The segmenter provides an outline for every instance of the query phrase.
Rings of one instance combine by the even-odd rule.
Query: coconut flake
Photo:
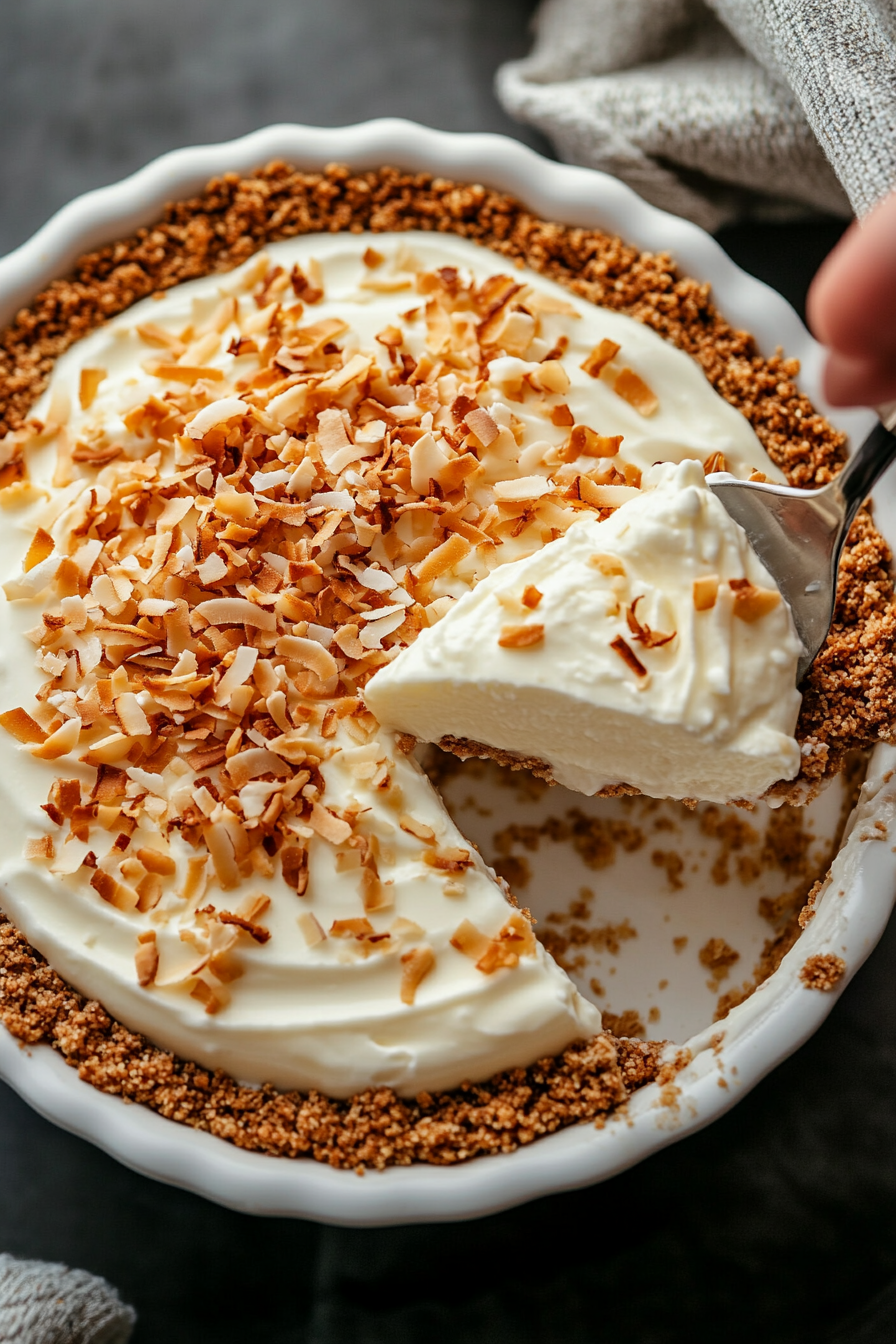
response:
[[[551,481],[542,476],[533,475],[496,482],[493,488],[496,500],[515,501],[522,501],[539,498],[551,492],[553,488]]]
[[[221,597],[207,600],[198,604],[192,611],[213,625],[244,624],[263,630],[272,631],[276,629],[276,617],[273,612],[260,607],[247,599],[234,597]]]
[[[251,408],[241,398],[234,396],[219,399],[202,408],[186,423],[186,431],[189,437],[195,440],[201,439],[209,430],[231,419],[247,414]]]

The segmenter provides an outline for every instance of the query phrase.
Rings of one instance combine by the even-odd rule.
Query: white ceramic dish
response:
[[[482,1158],[456,1168],[411,1167],[358,1177],[306,1160],[292,1162],[247,1152],[96,1091],[47,1046],[25,1051],[5,1032],[0,1032],[0,1075],[47,1118],[96,1144],[133,1169],[240,1210],[350,1225],[446,1220],[484,1215],[541,1195],[601,1181],[717,1118],[816,1030],[884,930],[896,886],[896,858],[874,821],[891,826],[896,815],[896,749],[879,748],[816,917],[772,978],[725,1020],[722,1046],[711,1044],[719,1028],[707,1025],[687,1040],[694,1059],[678,1077],[678,1107],[661,1106],[657,1087],[645,1087],[631,1102],[625,1122],[571,1128],[508,1156]],[[358,169],[388,164],[486,183],[511,192],[544,217],[562,222],[608,229],[645,249],[672,253],[684,272],[711,283],[720,309],[733,324],[752,331],[765,352],[780,345],[802,361],[801,385],[820,408],[820,351],[786,301],[739,270],[701,229],[647,205],[622,183],[601,174],[546,161],[516,142],[492,135],[452,135],[392,119],[333,130],[288,125],[272,127],[228,144],[177,150],[116,185],[87,194],[64,208],[26,244],[0,261],[0,325],[49,280],[64,273],[79,254],[155,219],[168,200],[189,196],[223,170],[250,170],[278,157],[310,170],[341,160]],[[679,986],[660,1031],[678,1036],[711,1017],[704,973],[698,967],[692,978],[694,995]],[[806,990],[797,975],[808,955],[831,951],[846,959],[847,975],[832,994]],[[617,980],[635,994],[657,975],[656,940],[647,929]],[[877,495],[877,521],[892,545],[896,539],[896,495],[885,484]],[[833,413],[832,420],[859,440],[874,421],[870,412]],[[760,932],[728,910],[747,943],[743,964],[747,970]],[[694,946],[707,933],[694,930]]]

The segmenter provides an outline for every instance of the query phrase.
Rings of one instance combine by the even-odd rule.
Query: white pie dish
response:
[[[809,954],[831,951],[844,958],[851,975],[883,931],[892,900],[894,860],[889,844],[861,842],[874,820],[890,821],[896,808],[896,791],[886,777],[896,752],[878,749],[853,837],[838,861],[843,878],[831,884],[808,931],[764,988],[727,1018],[721,1050],[712,1050],[713,1026],[689,1040],[695,1061],[678,1077],[678,1108],[659,1106],[656,1088],[643,1089],[629,1107],[627,1122],[567,1130],[508,1157],[485,1158],[451,1170],[420,1166],[357,1177],[306,1161],[288,1162],[242,1151],[93,1090],[45,1046],[26,1053],[5,1033],[0,1033],[0,1074],[42,1113],[143,1172],[249,1212],[302,1216],[355,1225],[457,1218],[488,1213],[539,1195],[601,1180],[715,1118],[818,1028],[837,996],[803,989],[797,973]],[[249,170],[275,157],[312,170],[338,159],[360,169],[386,163],[494,185],[512,192],[545,217],[586,226],[600,225],[647,249],[671,252],[685,272],[712,283],[720,308],[729,320],[752,331],[766,352],[780,344],[804,363],[801,384],[819,407],[819,352],[786,302],[764,286],[739,271],[701,230],[648,206],[619,183],[596,173],[549,163],[514,142],[491,136],[455,136],[391,120],[332,131],[290,126],[271,128],[231,144],[185,150],[166,156],[125,182],[82,197],[64,209],[28,243],[0,263],[0,320],[8,321],[18,306],[89,247],[121,236],[156,217],[167,200],[189,195],[222,170]],[[831,417],[858,440],[872,421],[868,412]],[[728,1087],[718,1086],[722,1067]]]

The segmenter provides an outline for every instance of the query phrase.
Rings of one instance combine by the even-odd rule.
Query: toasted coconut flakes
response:
[[[435,548],[415,569],[416,578],[424,584],[432,581],[452,568],[470,553],[472,545],[458,533],[452,533],[443,543]]]
[[[652,416],[659,407],[659,401],[655,394],[639,375],[629,368],[624,368],[617,377],[614,386],[614,391],[632,406],[638,413],[646,418]]]
[[[568,405],[564,404],[560,404],[551,409],[550,417],[552,424],[558,427],[570,427],[574,425],[574,418]]]
[[[329,464],[333,456],[353,446],[347,432],[346,420],[341,410],[333,408],[320,411],[318,418],[318,430],[317,437],[325,463]]]
[[[487,975],[503,967],[513,970],[518,964],[520,956],[535,956],[536,948],[535,938],[529,922],[521,912],[514,912],[509,918],[477,962],[477,968]]]
[[[421,496],[430,495],[430,484],[432,480],[439,481],[442,470],[450,463],[448,457],[431,433],[425,433],[413,444],[410,451],[411,481],[412,489]]]
[[[596,508],[607,508],[614,509],[640,494],[639,488],[626,485],[598,485],[585,476],[577,477],[580,497],[586,502]]]
[[[715,574],[700,577],[693,582],[693,605],[698,612],[712,609],[716,602],[719,586],[719,577]]]
[[[450,940],[451,945],[466,956],[477,962],[482,958],[489,948],[492,940],[469,920],[465,918],[455,931]]]
[[[639,595],[626,610],[626,622],[636,641],[646,648],[656,648],[671,642],[676,636],[677,631],[667,635],[652,631],[648,625],[641,623],[637,615],[637,606],[643,599],[643,595]]]
[[[186,431],[191,439],[199,440],[210,430],[234,418],[248,414],[251,408],[240,397],[223,397],[198,411],[187,423]]]
[[[297,662],[315,673],[323,683],[338,675],[338,667],[332,654],[316,640],[293,636],[282,636],[275,645],[276,652],[284,658]]]
[[[297,922],[308,947],[313,947],[325,940],[328,935],[312,912],[303,912],[297,918]]]
[[[318,740],[295,729],[290,729],[290,731],[267,741],[267,748],[285,760],[295,763],[301,763],[311,758],[318,760],[324,752],[323,744]]]
[[[193,609],[194,613],[202,617],[211,625],[244,624],[261,630],[272,631],[276,629],[277,621],[274,613],[257,605],[245,598],[231,597],[223,597],[206,600],[196,605]]]
[[[391,909],[394,905],[394,885],[390,882],[383,882],[376,871],[369,867],[363,867],[361,873],[361,891],[362,903],[365,911],[373,912]]]
[[[541,602],[543,595],[541,591],[533,584],[529,584],[524,589],[521,597],[521,601],[524,606],[530,609],[535,609]]]
[[[136,850],[136,857],[148,872],[157,874],[161,876],[172,876],[176,871],[176,864],[173,858],[159,850],[151,847],[144,847]]]
[[[611,641],[610,647],[614,649],[631,670],[639,677],[647,677],[647,671],[630,646],[622,636],[618,636]]]
[[[373,248],[368,246],[363,254],[362,259],[364,265],[371,269],[375,269],[384,263],[385,257]]]
[[[330,396],[341,391],[353,382],[357,382],[366,377],[373,362],[370,356],[359,353],[351,356],[342,369],[335,371],[326,378],[316,387],[316,396]]]
[[[536,499],[552,492],[553,488],[551,481],[544,477],[536,475],[511,479],[497,482],[494,487],[495,500],[518,501]]]
[[[776,608],[781,600],[780,593],[776,590],[761,588],[752,585],[749,580],[729,580],[729,586],[734,592],[734,614],[742,620],[751,624],[760,619]]]
[[[26,574],[46,559],[53,553],[55,545],[52,536],[42,528],[38,528],[32,540],[23,562],[23,569]]]
[[[151,732],[149,721],[136,696],[133,692],[127,692],[114,698],[115,711],[124,730],[131,737],[147,735]]]
[[[445,493],[450,494],[462,487],[464,483],[483,471],[477,457],[471,453],[465,453],[450,460],[441,470],[438,478],[438,482]],[[485,539],[481,537],[477,537],[478,542]],[[471,529],[471,537],[474,530]]]
[[[391,324],[375,335],[375,340],[379,343],[386,347],[393,359],[396,351],[400,348],[404,341],[404,335],[400,328]]]
[[[161,361],[150,361],[143,366],[151,375],[166,381],[182,382],[192,386],[200,380],[206,381],[217,382],[224,379],[223,371],[214,366],[200,365],[173,364]]]
[[[475,435],[484,448],[488,448],[499,435],[499,427],[488,411],[482,408],[477,407],[467,413],[463,422]]]
[[[396,917],[390,926],[390,933],[395,937],[399,939],[418,939],[424,936],[424,929],[417,923],[404,917]]]
[[[299,896],[304,895],[307,889],[308,877],[308,851],[300,847],[285,847],[281,852],[282,872],[283,878],[287,885],[293,888]]]
[[[446,872],[459,873],[474,865],[469,850],[459,847],[448,847],[442,850],[428,849],[424,851],[423,860],[426,865]]]
[[[126,733],[115,732],[92,744],[87,752],[80,758],[85,763],[92,766],[113,765],[124,759],[133,747],[133,740]]]
[[[216,993],[204,980],[199,979],[191,991],[190,996],[203,1004],[206,1014],[214,1015],[223,1007],[223,1001]]]
[[[360,917],[355,918],[337,919],[332,922],[329,932],[330,936],[343,938],[366,939],[375,933],[374,927],[367,918]]]
[[[215,703],[219,705],[226,705],[229,701],[231,694],[246,683],[252,675],[258,656],[258,650],[248,645],[240,645],[236,651],[230,664],[218,685],[215,695]]]
[[[294,428],[306,413],[308,398],[308,387],[300,383],[288,389],[271,400],[266,407],[266,413],[270,420],[287,428]]]
[[[708,475],[719,472],[728,472],[728,467],[727,462],[723,453],[717,451],[710,454],[705,461],[703,465],[705,475]]]
[[[244,785],[264,774],[275,774],[282,777],[289,777],[291,773],[289,767],[278,755],[266,748],[252,746],[231,756],[227,762],[227,772],[237,789],[242,789]]]
[[[112,876],[98,868],[93,871],[89,884],[98,892],[102,899],[124,911],[132,911],[137,908],[138,900],[137,893],[125,884],[116,881]]]
[[[39,837],[26,840],[23,852],[25,858],[30,861],[54,859],[55,855],[54,841],[49,834]]]
[[[238,914],[244,918],[254,922],[271,907],[271,898],[265,894],[258,891],[245,897],[241,902],[237,910]]]
[[[401,814],[399,821],[400,829],[428,843],[435,841],[435,833],[431,827],[408,814]]]
[[[138,937],[138,943],[135,955],[135,960],[138,982],[144,989],[154,983],[159,965],[159,955],[156,932],[151,930],[141,933]]]
[[[234,490],[224,490],[216,494],[214,504],[217,513],[237,524],[250,522],[257,516],[258,508],[253,496],[247,493]]]
[[[207,879],[207,864],[208,856],[204,854],[189,858],[187,862],[187,876],[180,894],[184,902],[192,902],[200,897]]]
[[[204,836],[220,885],[226,890],[236,888],[240,882],[240,873],[235,859],[233,845],[228,828],[221,822],[208,824],[204,829]]]
[[[352,828],[350,824],[330,810],[315,802],[312,807],[308,822],[311,827],[322,837],[334,845],[344,844],[352,834]]]
[[[218,553],[212,553],[201,565],[197,566],[197,573],[200,580],[204,585],[209,585],[223,578],[228,572],[228,565]]]
[[[624,576],[626,571],[623,562],[619,557],[606,553],[598,553],[591,556],[588,561],[606,576]]]
[[[427,944],[422,944],[401,956],[402,969],[400,989],[400,996],[403,1003],[410,1005],[414,1003],[417,989],[424,978],[431,972],[435,965],[435,955],[432,948]]]
[[[536,646],[544,641],[545,628],[543,624],[526,624],[524,625],[506,625],[502,627],[498,641],[499,647],[514,649],[519,649]]]
[[[19,707],[0,714],[0,726],[18,741],[25,744],[43,744],[47,739],[47,733],[23,708]]]
[[[81,720],[76,717],[67,721],[40,744],[31,748],[31,754],[41,759],[50,760],[56,760],[74,750],[78,743],[81,729]]]
[[[569,389],[570,383],[569,377],[562,363],[554,359],[547,359],[541,363],[531,372],[527,376],[531,385],[538,390],[556,394],[563,394]]]
[[[386,293],[400,292],[412,288],[412,283],[409,278],[400,276],[368,276],[361,281],[359,287],[363,290]]]
[[[144,323],[136,327],[136,332],[145,343],[155,346],[159,346],[173,351],[175,355],[181,355],[185,349],[183,341],[173,333],[155,323]]]
[[[174,610],[175,606],[174,602],[162,599],[144,598],[138,603],[138,614],[151,617],[158,616],[162,616]]]
[[[616,457],[623,440],[623,435],[608,436],[599,434],[588,426],[579,424],[573,426],[569,441],[569,454],[573,458],[580,456],[589,456],[602,459]]]
[[[216,917],[221,924],[235,928],[246,933],[255,941],[260,944],[266,944],[270,939],[271,935],[269,930],[238,914],[227,911],[220,911]]]
[[[372,650],[381,648],[383,639],[401,627],[407,618],[406,609],[402,607],[398,611],[393,610],[391,614],[369,621],[361,631],[359,635],[359,642],[365,650]]]
[[[208,747],[199,747],[187,753],[184,758],[193,769],[200,770],[208,769],[224,761],[226,753],[225,744]]]
[[[619,344],[605,337],[589,354],[583,362],[580,367],[592,377],[597,378],[605,366],[616,357],[621,347]]]
[[[148,912],[155,908],[159,903],[163,894],[163,886],[160,876],[148,872],[137,882],[136,887],[138,898],[138,910],[142,913]]]

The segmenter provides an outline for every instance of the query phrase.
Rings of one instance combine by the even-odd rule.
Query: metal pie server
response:
[[[896,402],[877,408],[880,421],[834,479],[819,490],[806,490],[770,483],[740,481],[725,473],[710,473],[706,482],[731,516],[742,528],[788,604],[805,651],[798,664],[797,682],[802,681],[827,637],[833,617],[840,555],[850,525],[879,478],[896,458]]]

